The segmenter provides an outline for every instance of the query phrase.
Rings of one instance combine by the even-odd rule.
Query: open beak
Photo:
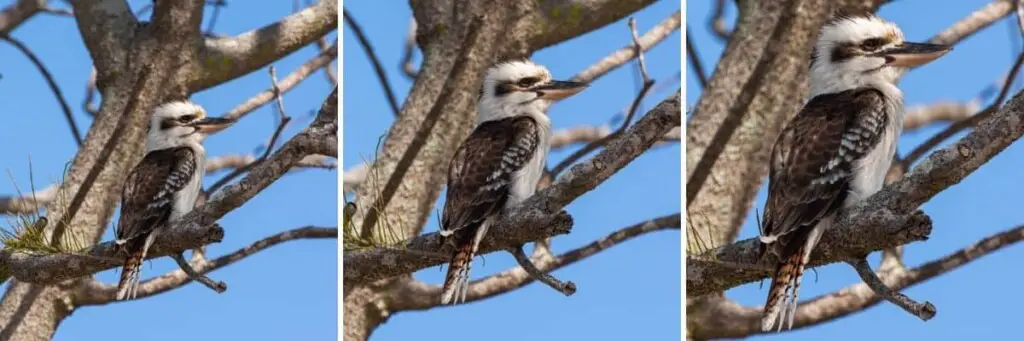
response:
[[[913,67],[925,64],[938,58],[952,49],[949,45],[905,42],[883,52],[889,65],[903,67]]]
[[[559,100],[575,94],[581,91],[588,86],[586,83],[567,81],[552,81],[537,86],[531,89],[536,92],[540,98],[551,100]]]
[[[192,123],[191,126],[197,129],[197,131],[206,134],[211,134],[217,132],[226,128],[235,122],[231,119],[227,119],[216,117],[207,117],[203,119]]]

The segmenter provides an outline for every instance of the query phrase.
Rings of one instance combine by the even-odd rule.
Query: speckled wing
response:
[[[858,89],[831,94],[820,95],[812,98],[782,132],[774,145],[770,166],[768,197],[764,214],[762,235],[775,240],[784,251],[778,256],[785,257],[803,245],[807,234],[821,219],[841,206],[847,195],[854,170],[854,163],[872,150],[879,141],[888,122],[883,94],[876,89]]]
[[[172,209],[174,194],[184,188],[189,182],[197,166],[193,151],[187,147],[171,148],[149,152],[132,171],[128,176],[122,191],[121,215],[117,226],[116,235],[118,240],[127,240],[146,234],[158,226],[165,223]]]
[[[506,201],[513,173],[519,170],[527,163],[539,144],[538,132],[535,121],[528,117],[513,117],[486,122],[478,126],[457,150],[449,166],[447,196],[442,215],[442,229],[456,231],[460,234],[469,234],[489,216],[499,211]]]

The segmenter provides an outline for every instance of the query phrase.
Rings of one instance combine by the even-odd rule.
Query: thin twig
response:
[[[921,320],[926,321],[934,317],[937,311],[934,305],[926,300],[924,303],[919,303],[897,291],[894,291],[885,284],[875,273],[870,267],[865,257],[855,260],[847,261],[857,272],[866,285],[872,289],[877,295],[898,306],[909,313],[920,318]]]
[[[588,83],[628,62],[637,56],[636,51],[635,44],[632,43],[619,49],[586,68],[575,75],[570,79],[573,81],[584,82]],[[646,32],[640,40],[641,51],[646,51],[663,41],[680,27],[681,23],[681,11],[676,11],[670,16]]]
[[[202,284],[218,293],[223,293],[227,288],[226,282],[220,281],[214,281],[205,275],[198,273],[184,257],[182,253],[175,253],[170,256],[176,261],[180,268],[189,278]]]
[[[54,79],[52,75],[37,56],[25,45],[18,40],[4,33],[0,33],[0,39],[4,40],[11,44],[28,57],[41,73],[60,104],[74,139],[79,148],[82,144],[82,138],[72,114],[71,109]]]
[[[236,169],[227,175],[217,181],[204,192],[208,196],[234,179],[242,175],[269,158],[277,141],[280,137],[287,124],[291,121],[291,117],[287,115],[284,108],[282,96],[283,92],[278,82],[276,74],[276,68],[272,65],[269,70],[272,86],[273,97],[276,101],[279,115],[278,123],[267,144],[262,155],[254,161],[242,167]]]
[[[553,178],[565,170],[570,166],[591,152],[603,146],[623,133],[628,128],[632,121],[638,108],[655,83],[648,75],[643,53],[643,46],[640,41],[640,38],[637,32],[635,18],[629,19],[629,27],[632,35],[633,43],[633,52],[638,61],[641,75],[643,80],[643,86],[633,101],[621,125],[612,133],[586,145],[558,163],[548,173]]]
[[[542,271],[535,265],[525,253],[522,245],[517,247],[509,248],[508,251],[512,254],[523,269],[533,278],[545,284],[567,296],[573,295],[577,289],[576,285],[571,281],[562,282],[553,276]]]
[[[698,81],[702,88],[707,88],[708,79],[704,70],[701,60],[690,33],[691,29],[687,26],[686,35],[686,42],[687,56],[691,65],[690,69],[694,71]]]
[[[920,145],[910,152],[902,161],[901,166],[906,169],[927,152],[941,143],[948,138],[969,127],[975,126],[986,118],[998,111],[1006,97],[1024,61],[1024,53],[1021,53],[1018,57],[1011,69],[996,99],[987,107],[980,112],[965,119],[955,122],[945,129]]]
[[[226,0],[215,0],[213,1],[207,1],[206,4],[214,7],[210,16],[210,20],[205,34],[208,35],[212,35],[218,18],[220,13],[221,7],[226,5]]]
[[[282,92],[286,92],[293,88],[310,75],[321,68],[329,67],[332,61],[337,59],[338,44],[336,38],[332,45],[320,52],[317,56],[310,59],[294,70],[279,82],[279,88]],[[221,117],[229,119],[238,119],[275,99],[276,92],[273,88],[269,88],[255,95],[223,115]]]
[[[345,8],[343,11],[343,18],[346,23],[350,27],[360,43],[371,62],[373,66],[379,81],[384,90],[394,115],[397,116],[400,114],[400,109],[390,84],[387,78],[386,73],[374,51],[372,46],[359,25],[358,25]]]

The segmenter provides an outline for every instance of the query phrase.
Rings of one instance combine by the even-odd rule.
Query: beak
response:
[[[952,47],[948,45],[905,42],[883,52],[889,65],[903,67],[913,67],[925,64],[938,58],[952,49]]]
[[[211,134],[217,132],[226,128],[234,123],[234,120],[230,119],[226,119],[217,117],[207,117],[203,119],[192,123],[191,126],[195,128],[200,132],[206,134]]]
[[[538,94],[539,98],[551,100],[559,100],[575,94],[581,91],[588,86],[588,84],[579,82],[567,81],[550,81],[550,82],[537,86],[531,89]]]

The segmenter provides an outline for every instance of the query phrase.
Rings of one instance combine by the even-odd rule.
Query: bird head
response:
[[[587,84],[579,82],[553,80],[551,74],[545,67],[529,61],[522,60],[499,63],[488,70],[484,79],[479,100],[477,121],[481,122],[533,112],[543,113],[552,103],[575,94],[586,88]]]
[[[147,139],[147,151],[178,147],[190,144],[200,144],[208,135],[221,130],[231,125],[233,120],[211,117],[207,117],[206,111],[200,106],[188,101],[172,101],[156,107],[150,121]]]
[[[811,68],[812,91],[817,94],[835,92],[873,85],[893,85],[909,68],[925,64],[938,58],[950,50],[952,46],[944,45],[906,42],[902,32],[896,25],[870,13],[856,14],[839,14],[832,17],[821,29],[813,54]]]

